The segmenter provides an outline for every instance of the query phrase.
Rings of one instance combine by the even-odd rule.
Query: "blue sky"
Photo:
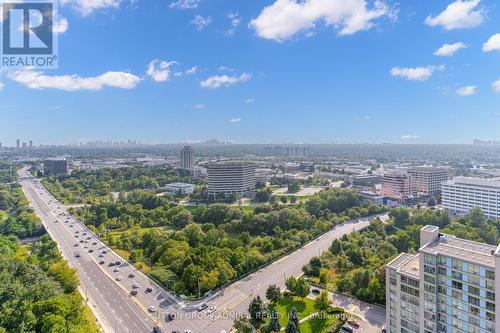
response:
[[[133,139],[149,143],[195,141],[216,138],[242,143],[292,142],[325,143],[393,142],[398,143],[469,143],[475,138],[500,140],[500,7],[496,0],[377,1],[365,0],[153,0],[64,0],[59,7],[59,68],[55,70],[0,71],[0,142],[12,146],[17,137],[37,143],[69,143],[88,140],[120,140]]]

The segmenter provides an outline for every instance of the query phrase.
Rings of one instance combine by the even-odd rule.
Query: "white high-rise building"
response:
[[[251,163],[235,161],[226,161],[224,162],[213,162],[208,164],[208,194],[215,197],[220,196],[225,196],[231,194],[246,195],[255,190],[255,165]]]
[[[449,235],[440,234],[438,227],[427,225],[420,230],[420,241],[421,247],[416,255],[403,253],[386,265],[386,320],[388,333],[489,333],[500,332],[500,306],[496,308],[496,293],[500,288],[500,247],[466,240]]]
[[[181,169],[192,170],[194,167],[194,149],[190,146],[184,146],[180,153],[181,161]]]
[[[456,177],[452,180],[448,181],[442,183],[442,205],[453,213],[464,214],[469,213],[472,208],[477,207],[481,208],[485,215],[495,219],[500,218],[500,181],[474,178],[460,177]]]

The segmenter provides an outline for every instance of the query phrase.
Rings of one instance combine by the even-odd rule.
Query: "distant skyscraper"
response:
[[[181,151],[181,168],[184,169],[190,170],[194,168],[194,151],[192,147],[190,146],[185,146]]]
[[[29,142],[29,148],[32,148],[33,146],[33,142],[31,139]]]
[[[55,176],[68,174],[68,163],[67,159],[63,158],[55,158],[51,159],[47,159],[43,161],[43,172],[45,176]]]
[[[17,139],[16,142],[16,148],[19,149],[20,147],[20,139]]]
[[[23,142],[22,145],[23,149],[26,149],[27,147],[27,146],[26,142]]]

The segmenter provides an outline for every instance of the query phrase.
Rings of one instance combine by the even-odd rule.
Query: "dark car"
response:
[[[76,243],[75,242],[74,247],[77,247],[78,245],[78,243]]]
[[[151,332],[156,333],[162,333],[162,330],[159,328],[161,327],[155,326],[153,327],[153,331]]]
[[[111,262],[107,265],[111,267],[116,265],[114,264],[116,263]]]
[[[115,264],[117,265],[121,265],[121,262],[120,261],[116,261]]]
[[[359,328],[360,324],[357,322],[353,320],[349,320],[348,323],[351,327],[358,328]]]
[[[173,321],[175,319],[175,315],[172,313],[168,313],[166,316],[167,321]]]
[[[99,263],[100,265],[101,263],[101,265],[105,263],[102,259]]]
[[[102,254],[106,254],[107,252],[108,251],[104,250],[103,249]]]
[[[148,293],[152,292],[152,288],[151,287],[147,287],[145,291]]]
[[[137,295],[137,290],[133,290],[129,293],[133,296]]]
[[[351,326],[347,325],[343,325],[342,327],[342,331],[350,333],[353,333],[354,331],[354,330]]]
[[[89,249],[88,252],[91,253],[93,252],[93,249]]]
[[[320,290],[318,289],[313,289],[310,291],[314,294],[319,295],[320,294]]]
[[[132,273],[131,273],[127,276],[130,278],[134,278],[135,275]]]
[[[97,245],[97,242],[93,242],[92,245]]]

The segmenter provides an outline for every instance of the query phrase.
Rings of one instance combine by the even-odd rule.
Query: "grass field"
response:
[[[315,311],[313,305],[314,304],[312,300],[307,298],[303,299],[299,297],[285,297],[280,300],[277,305],[277,309],[279,314],[280,322],[281,326],[284,327],[288,324],[288,316],[294,306],[298,313],[299,320],[308,316]]]

